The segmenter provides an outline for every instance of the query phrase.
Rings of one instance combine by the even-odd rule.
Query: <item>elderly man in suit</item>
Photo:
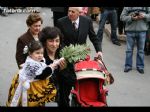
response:
[[[80,13],[80,7],[69,7],[68,12],[68,16],[66,16],[62,18],[58,19],[57,26],[60,29],[64,36],[63,42],[63,46],[68,46],[71,44],[75,45],[76,44],[85,44],[87,39],[88,34],[89,36],[89,37],[94,46],[97,53],[96,52],[96,56],[102,56],[102,53],[101,44],[94,31],[93,24],[91,19],[85,16],[81,16]],[[73,85],[76,78],[75,74],[73,70],[73,66],[68,66],[67,68],[61,71],[61,74],[59,78],[60,79],[59,84],[59,95],[58,106],[69,106],[69,97],[70,91]]]

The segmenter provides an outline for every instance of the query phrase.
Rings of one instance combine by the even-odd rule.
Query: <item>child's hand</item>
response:
[[[56,63],[51,63],[53,64],[48,65],[52,70],[56,69],[58,66]]]

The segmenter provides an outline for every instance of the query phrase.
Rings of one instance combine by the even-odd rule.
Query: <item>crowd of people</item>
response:
[[[126,46],[127,46],[124,72],[128,72],[132,70],[132,60],[134,45],[136,40],[137,46],[137,52],[136,67],[139,73],[144,74],[144,48],[147,36],[148,26],[149,21],[150,22],[150,7],[128,7],[122,8],[119,14],[117,12],[117,8],[113,7],[100,7],[101,11],[100,10],[101,15],[97,35],[93,28],[93,22],[89,15],[89,7],[51,7],[53,12],[54,26],[47,26],[42,29],[43,20],[39,13],[30,13],[26,20],[26,23],[28,30],[18,38],[16,46],[16,61],[19,69],[18,73],[14,75],[9,91],[8,98],[6,105],[9,106],[27,106],[31,107],[36,106],[44,106],[46,103],[56,101],[59,107],[70,107],[70,100],[69,98],[70,92],[75,83],[76,77],[74,69],[74,65],[71,63],[67,63],[65,59],[60,61],[59,63],[55,63],[55,60],[61,58],[59,55],[60,50],[66,46],[78,44],[85,44],[88,36],[94,47],[96,52],[95,57],[103,57],[102,51],[102,47],[103,31],[107,20],[111,26],[111,40],[114,45],[121,46],[121,44],[119,41],[117,33],[118,23],[118,15],[125,26],[124,32],[123,29],[119,29],[119,34],[126,33]]]

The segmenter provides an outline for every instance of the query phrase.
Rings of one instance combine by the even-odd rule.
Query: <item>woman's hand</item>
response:
[[[61,58],[56,60],[52,63],[57,65],[61,68],[59,69],[62,70],[66,68],[67,67],[67,63],[65,59],[63,58]]]
[[[59,64],[60,68],[60,70],[62,70],[66,68],[67,67],[67,63],[65,59],[61,60]]]

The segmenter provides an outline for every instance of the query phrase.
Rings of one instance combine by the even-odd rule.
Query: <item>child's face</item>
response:
[[[32,53],[29,54],[30,57],[34,60],[40,62],[43,58],[44,49],[42,48],[38,50],[36,50]]]

